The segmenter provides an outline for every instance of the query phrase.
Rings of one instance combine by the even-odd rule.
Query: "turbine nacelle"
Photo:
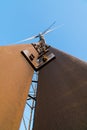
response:
[[[21,52],[22,54],[31,65],[34,69],[36,71],[37,71],[51,61],[55,58],[55,55],[52,53],[48,54],[46,53],[50,50],[49,49],[50,46],[46,44],[46,42],[44,38],[44,35],[50,32],[55,30],[57,28],[50,29],[55,23],[54,21],[46,30],[41,33],[39,33],[39,34],[23,40],[22,40],[18,42],[23,42],[34,39],[39,37],[39,41],[36,43],[32,43],[32,47],[36,50],[38,54],[38,58],[36,59],[34,52],[33,53],[28,51],[29,50],[22,50]],[[61,25],[62,26],[57,26],[59,27],[63,26]]]

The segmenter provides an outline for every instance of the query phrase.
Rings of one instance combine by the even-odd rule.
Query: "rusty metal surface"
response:
[[[51,48],[51,51],[56,55],[56,59],[52,62],[50,63],[42,69],[40,70],[39,77],[38,89],[37,100],[35,117],[34,124],[34,129],[32,130],[86,130],[87,128],[87,63],[80,60],[65,53],[60,51],[53,48]]]
[[[24,49],[28,49],[32,51],[34,51],[32,47],[33,46],[28,44],[24,44],[22,45],[4,46],[0,46],[0,130],[17,130],[19,129],[20,123],[22,116],[28,93],[29,87],[31,83],[32,77],[34,71],[27,61],[26,60],[22,55],[20,52]],[[36,57],[37,56],[37,52],[35,52]]]

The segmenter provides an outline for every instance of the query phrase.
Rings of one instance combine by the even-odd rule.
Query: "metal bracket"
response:
[[[37,71],[39,70],[51,61],[55,58],[55,55],[53,53],[47,54],[48,50],[49,52],[49,47],[51,47],[43,43],[39,42],[38,44],[32,44],[32,48],[33,46],[34,48],[38,53],[38,57],[36,58],[34,53],[32,53],[28,50],[22,50],[21,52],[22,54],[33,68],[36,72]]]
[[[51,61],[55,58],[55,55],[52,53],[48,55],[43,55],[38,59],[34,62],[33,63],[34,59],[35,56],[31,56],[34,54],[30,54],[28,50],[24,50],[20,52],[22,53],[22,54],[33,68],[36,72],[37,71],[39,70],[43,67],[48,63]]]

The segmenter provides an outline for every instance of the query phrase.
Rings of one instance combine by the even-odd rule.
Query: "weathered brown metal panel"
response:
[[[60,51],[53,48],[51,48],[51,51],[56,55],[56,59],[52,62],[50,63],[42,69],[40,70],[39,77],[38,89],[37,100],[36,109],[34,126],[34,130],[86,130],[87,128],[87,63],[80,60],[65,53]]]
[[[20,52],[24,49],[30,50],[32,51],[36,50],[32,48],[32,45],[28,45],[24,44],[25,45],[21,45],[5,46],[0,46],[0,130],[18,130],[20,125],[20,121],[21,121],[24,108],[26,101],[26,100],[28,93],[29,87],[31,83],[33,72],[34,71],[32,68]],[[35,52],[36,57],[37,56],[37,52]]]

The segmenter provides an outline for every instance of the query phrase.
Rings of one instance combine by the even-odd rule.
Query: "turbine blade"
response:
[[[36,35],[31,37],[18,41],[18,42],[15,43],[20,43],[31,40],[40,36]]]
[[[46,30],[42,32],[42,36],[43,35],[53,26],[56,22],[55,20]]]
[[[55,23],[57,21],[54,21],[45,31],[41,33],[41,35],[44,35],[57,29],[61,28],[64,24],[62,24],[52,29],[50,29]],[[40,36],[40,34],[34,36],[21,40],[16,42],[17,43],[23,43],[23,42],[31,40]]]
[[[44,35],[49,33],[50,32],[51,32],[62,27],[64,24],[62,24],[58,26],[45,32]]]

